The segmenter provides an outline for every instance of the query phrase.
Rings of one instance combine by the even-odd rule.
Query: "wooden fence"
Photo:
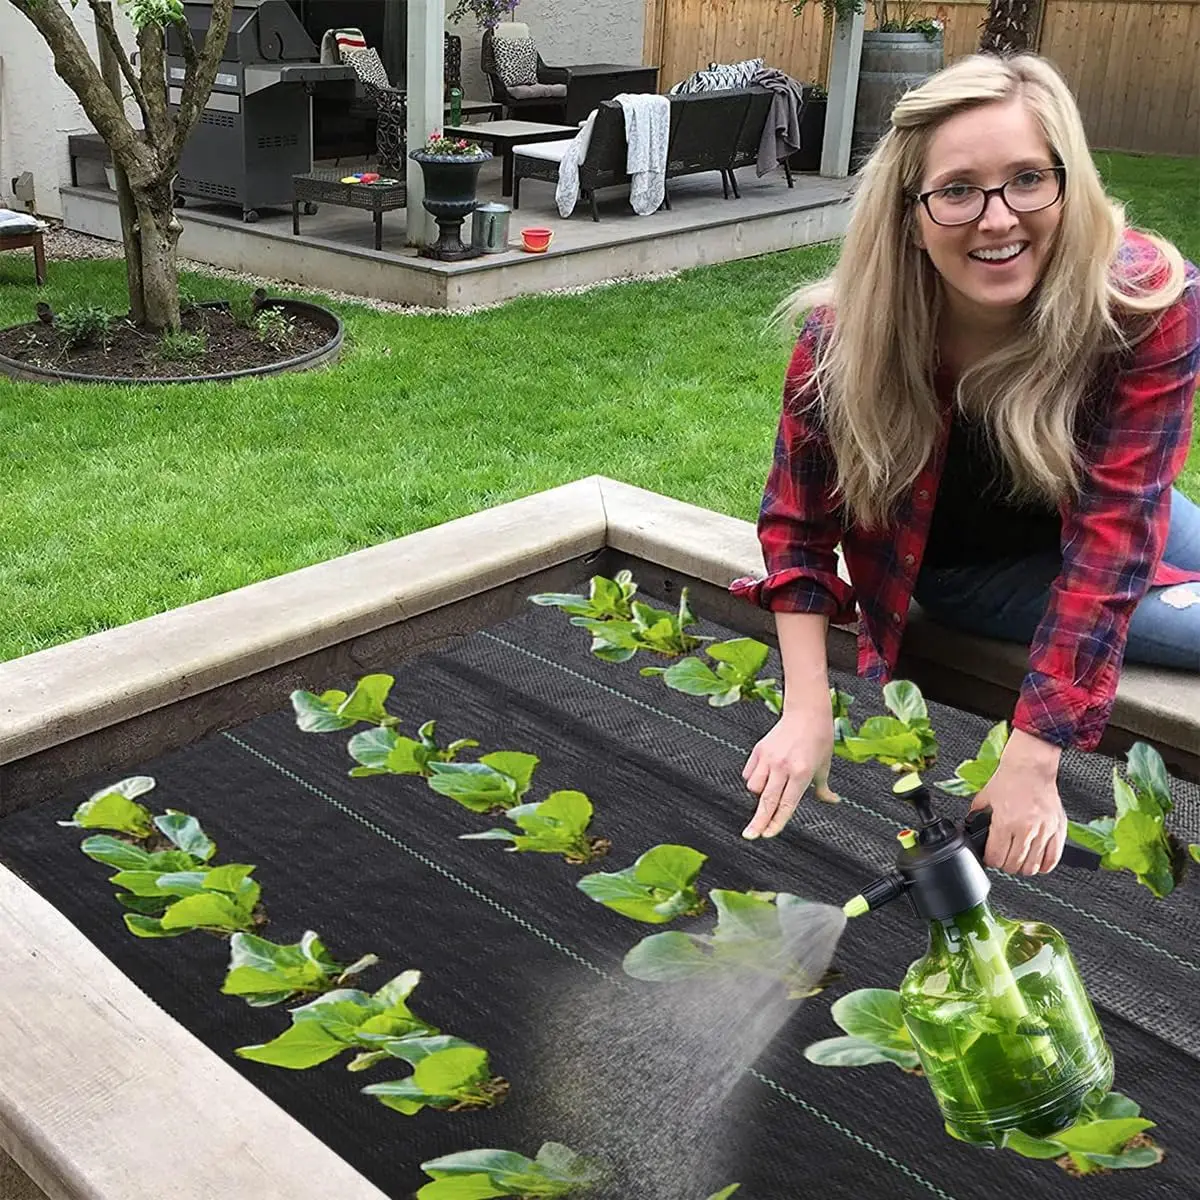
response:
[[[1060,68],[1078,99],[1092,147],[1167,154],[1200,155],[1200,0],[1045,0],[1037,49]],[[832,29],[817,0],[810,0],[800,18],[793,15],[791,0],[646,0],[645,61],[660,64],[660,85],[664,90],[710,62],[730,63],[755,56],[803,81],[826,81]],[[943,19],[946,63],[975,50],[988,5],[977,0],[942,0],[920,6],[920,15]],[[868,4],[867,29],[874,27],[874,13]]]

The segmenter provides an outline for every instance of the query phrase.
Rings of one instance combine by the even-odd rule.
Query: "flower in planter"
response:
[[[466,158],[483,156],[487,153],[477,142],[470,142],[463,138],[450,138],[435,130],[424,145],[420,149],[420,153],[446,157],[459,157]]]

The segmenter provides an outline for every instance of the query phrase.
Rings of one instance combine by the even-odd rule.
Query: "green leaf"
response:
[[[125,913],[124,920],[126,925],[130,932],[139,937],[150,938],[172,937],[182,935],[187,929],[166,929],[163,925],[161,920],[150,916],[133,913]]]
[[[204,876],[203,887],[209,890],[222,891],[241,896],[245,895],[248,890],[246,882],[256,867],[250,864],[227,864],[212,869]]]
[[[165,814],[154,817],[154,825],[180,850],[201,862],[206,862],[211,859],[217,849],[215,843],[205,835],[198,820],[194,817],[176,810],[168,809]]]
[[[1137,792],[1144,810],[1166,814],[1173,809],[1169,777],[1162,759],[1158,752],[1146,742],[1136,742],[1127,753],[1127,770],[1130,780]]]
[[[747,683],[753,682],[766,663],[769,655],[769,646],[753,638],[738,638],[708,646],[706,652],[712,658],[733,668],[738,682]]]
[[[885,685],[882,690],[883,697],[886,707],[900,720],[909,725],[918,720],[928,720],[928,712],[925,700],[916,684],[905,680],[895,680]]]
[[[692,887],[707,856],[687,846],[674,844],[662,844],[652,848],[639,857],[633,865],[636,879],[650,887],[679,891]]]
[[[523,796],[529,789],[534,771],[540,760],[536,755],[513,751],[499,751],[482,756],[479,761],[512,778],[516,784],[516,796]]]
[[[891,1063],[903,1069],[914,1070],[921,1065],[916,1051],[882,1047],[860,1037],[849,1036],[823,1039],[806,1047],[804,1051],[805,1058],[816,1065],[830,1067],[858,1067],[883,1063]]]
[[[489,1176],[485,1174],[455,1176],[434,1180],[421,1187],[416,1195],[418,1200],[490,1200],[497,1197],[511,1197],[514,1193],[507,1188],[492,1183]]]
[[[579,791],[564,789],[552,793],[536,809],[535,816],[540,820],[552,821],[561,826],[564,832],[574,835],[581,835],[586,831],[593,817],[593,807],[587,795]]]
[[[675,982],[700,977],[713,971],[713,958],[693,936],[679,931],[669,931],[646,937],[627,952],[623,961],[623,971],[632,978],[650,982]]]
[[[165,872],[157,870],[136,870],[119,872],[110,878],[110,882],[137,897],[178,897],[198,894],[203,891],[203,881],[206,869]]]
[[[741,1187],[740,1183],[734,1183],[707,1198],[709,1200],[727,1200]]]
[[[217,892],[184,897],[170,906],[160,921],[164,930],[187,930],[200,928],[232,931],[249,928],[252,922],[248,914],[227,895]]]
[[[1115,848],[1105,855],[1101,865],[1114,869],[1128,869],[1159,898],[1164,898],[1173,891],[1175,884],[1171,864],[1171,852],[1161,820],[1141,811],[1135,810],[1127,812],[1117,820],[1113,833]]]
[[[378,725],[390,720],[389,716],[384,706],[394,683],[394,677],[387,674],[372,674],[363,677],[358,681],[353,691],[338,709],[338,715],[343,719],[351,722],[366,721]]]
[[[252,1006],[266,1006],[300,993],[326,990],[340,971],[340,967],[328,955],[315,933],[309,931],[301,942],[289,945],[278,944],[248,933],[235,933],[231,939],[231,955],[222,994],[243,996]]]
[[[978,756],[962,763],[956,768],[955,779],[939,782],[935,786],[952,795],[967,796],[977,794],[989,782],[997,767],[1008,738],[1008,724],[1002,721],[992,726],[980,748]]]
[[[413,1081],[425,1092],[432,1095],[453,1096],[473,1083],[487,1079],[489,1075],[487,1051],[476,1047],[459,1047],[439,1051],[422,1058],[414,1065]]]
[[[150,811],[135,801],[134,797],[149,791],[154,785],[153,778],[142,776],[136,776],[119,782],[111,788],[96,792],[76,808],[71,821],[57,821],[58,826],[91,829],[105,829],[127,834],[139,839],[148,837],[154,832]]]
[[[1115,1154],[1130,1140],[1147,1129],[1154,1127],[1155,1122],[1139,1117],[1131,1117],[1079,1123],[1054,1135],[1054,1139],[1071,1151],[1090,1154]]]
[[[518,800],[515,781],[511,777],[481,761],[477,763],[446,763],[430,762],[429,767],[432,773],[427,782],[431,790],[451,798],[472,811],[483,813],[495,808],[510,809]]]
[[[694,657],[686,657],[674,663],[669,668],[642,668],[642,675],[661,674],[663,681],[668,687],[687,695],[706,696],[724,693],[729,689],[729,685],[718,677],[710,667],[699,659]]]
[[[188,870],[200,864],[190,855],[178,850],[150,853],[142,848],[106,834],[90,836],[81,843],[81,851],[90,858],[120,871],[144,871],[158,873]]]
[[[307,1069],[334,1058],[346,1048],[346,1043],[329,1033],[318,1021],[300,1021],[268,1043],[236,1048],[235,1053],[240,1057],[265,1064],[294,1070]]]
[[[1091,1119],[1113,1119],[1140,1116],[1140,1107],[1136,1102],[1120,1093],[1116,1092],[1109,1092],[1091,1110]]]
[[[714,888],[709,895],[720,916],[714,934],[715,940],[765,940],[779,939],[781,932],[778,911],[773,903],[747,893]]]
[[[515,1152],[496,1149],[477,1149],[442,1156],[420,1164],[423,1171],[436,1178],[441,1178],[482,1174],[490,1177],[528,1174],[536,1170],[536,1162]]]
[[[1065,1147],[1060,1143],[1053,1140],[1036,1138],[1025,1134],[1018,1130],[1009,1130],[1003,1136],[1003,1146],[1025,1157],[1040,1160],[1056,1159],[1065,1153]]]
[[[382,1043],[379,1052],[386,1057],[403,1060],[413,1065],[434,1054],[453,1049],[479,1049],[463,1039],[448,1035],[433,1035],[414,1034],[406,1037],[390,1039]]]
[[[158,918],[162,916],[171,902],[171,897],[141,897],[126,893],[117,893],[115,898],[121,906],[139,914]]]
[[[1130,813],[1142,811],[1152,819],[1161,815],[1158,811],[1149,811],[1143,810],[1138,795],[1130,784],[1119,775],[1119,768],[1113,767],[1113,784],[1115,805],[1118,818]]]
[[[1086,1156],[1091,1162],[1108,1169],[1135,1169],[1153,1166],[1161,1162],[1164,1156],[1162,1149],[1156,1145],[1132,1147],[1116,1155],[1109,1155],[1092,1153]]]
[[[913,1050],[912,1041],[902,1017],[899,992],[887,989],[869,988],[852,992],[838,999],[831,1007],[831,1015],[838,1026],[850,1035],[862,1038],[877,1046],[894,1050]]]
[[[339,690],[329,690],[319,695],[303,690],[295,690],[289,695],[299,729],[305,732],[320,733],[342,730],[356,724],[354,720],[342,717],[338,711],[347,698],[347,694]]]
[[[1103,855],[1107,854],[1115,848],[1115,841],[1112,835],[1116,823],[1114,818],[1099,818],[1084,824],[1068,820],[1068,839],[1080,846]]]
[[[1188,849],[1190,855],[1195,862],[1200,862],[1200,844],[1189,844]]]

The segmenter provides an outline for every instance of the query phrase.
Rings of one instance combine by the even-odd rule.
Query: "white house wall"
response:
[[[33,172],[36,210],[43,215],[60,216],[62,211],[58,188],[70,181],[67,135],[92,131],[92,126],[72,93],[54,70],[51,51],[35,28],[6,0],[0,0],[0,198],[6,205],[12,200],[12,179],[26,171]],[[97,52],[94,22],[90,6],[81,2],[74,10],[65,4],[93,55]],[[130,49],[134,44],[133,32],[120,12],[116,17],[123,44]],[[100,164],[89,164],[96,171]]]
[[[624,64],[641,64],[645,10],[644,0],[522,0],[511,19],[527,24],[544,61],[554,66],[598,62]],[[447,21],[446,29],[463,38],[463,84],[465,94],[471,98],[489,98],[489,89],[479,65],[481,34],[469,13],[459,25]],[[454,9],[454,0],[446,0],[447,13]]]

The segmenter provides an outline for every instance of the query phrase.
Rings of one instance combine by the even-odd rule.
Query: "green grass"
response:
[[[334,303],[348,326],[343,360],[330,370],[227,385],[117,387],[4,384],[0,409],[1,596],[0,660],[159,612],[597,472],[752,520],[768,466],[788,345],[764,326],[771,309],[798,281],[828,268],[835,250],[818,246],[689,272],[674,280],[630,284],[578,296],[527,298],[489,312],[459,317],[407,317]],[[1129,202],[1131,215],[1200,254],[1195,198],[1200,163],[1100,155],[1111,188]],[[123,263],[52,263],[46,298],[53,308],[89,300],[121,310],[124,300]],[[0,257],[0,326],[29,319],[35,298],[25,259],[5,254]],[[228,282],[187,275],[184,285],[199,299],[230,295]],[[1200,498],[1200,454],[1194,451],[1184,487]]]

